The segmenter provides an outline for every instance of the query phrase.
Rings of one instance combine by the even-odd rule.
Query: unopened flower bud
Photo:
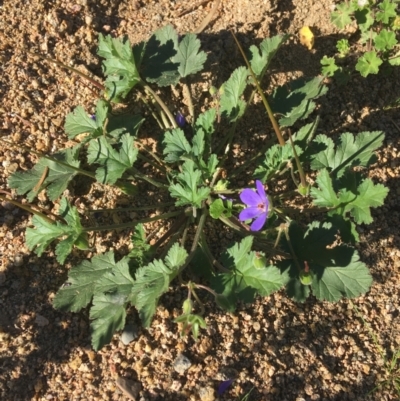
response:
[[[314,276],[312,272],[311,271],[307,271],[307,273],[304,268],[300,273],[300,280],[303,285],[311,285]]]
[[[182,128],[185,126],[186,122],[185,117],[181,114],[183,113],[178,112],[176,115],[175,119],[179,127]]]
[[[257,251],[253,259],[253,264],[256,269],[262,269],[266,267],[267,261],[266,257],[261,253]]]

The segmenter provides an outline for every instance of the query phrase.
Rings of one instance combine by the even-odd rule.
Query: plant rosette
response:
[[[385,135],[379,131],[342,134],[334,138],[317,133],[318,117],[311,118],[318,98],[328,92],[322,78],[298,79],[276,88],[267,99],[260,85],[271,60],[290,35],[275,36],[249,48],[248,59],[243,51],[246,66],[238,67],[219,89],[215,88],[212,103],[199,116],[194,112],[202,107],[190,107],[190,118],[172,112],[162,98],[169,92],[162,89],[180,83],[191,93],[187,77],[203,70],[206,56],[196,35],[187,33],[181,40],[170,25],[155,32],[148,41],[133,46],[126,40],[99,35],[98,55],[103,58],[104,83],[102,87],[104,96],[96,103],[94,113],[78,106],[66,116],[64,131],[70,140],[81,139],[75,146],[50,155],[41,155],[36,165],[29,171],[13,173],[7,184],[21,196],[25,195],[29,204],[19,204],[34,214],[26,235],[27,247],[40,256],[56,243],[55,254],[59,263],[64,264],[72,253],[82,256],[82,262],[69,269],[67,281],[58,291],[53,302],[55,308],[75,312],[89,306],[93,347],[97,350],[111,341],[113,333],[124,328],[127,308],[134,306],[144,327],[150,326],[161,297],[168,291],[187,291],[181,316],[175,319],[183,336],[191,332],[195,339],[206,326],[205,303],[213,299],[222,310],[233,312],[238,302],[252,303],[257,296],[267,297],[285,286],[288,296],[300,302],[312,294],[320,300],[337,301],[344,297],[356,297],[367,292],[372,282],[368,267],[361,261],[354,245],[359,241],[357,225],[372,223],[371,208],[382,206],[388,189],[366,177],[365,172],[376,161],[375,152],[382,144]],[[88,210],[82,215],[74,205],[74,200],[62,195],[76,176],[86,176],[88,180],[106,188],[112,186],[129,199],[132,206],[114,210],[110,213],[135,212],[136,219],[102,225],[110,210]],[[248,114],[248,107],[258,90],[277,139],[249,152],[232,171],[228,166],[238,162],[232,150],[233,141],[242,135],[236,129],[239,120]],[[113,250],[96,254],[91,246],[93,234],[113,230],[131,230],[131,249],[123,258]],[[151,151],[145,146],[138,134],[145,114],[160,136],[159,146]],[[58,215],[42,213],[30,207],[41,191],[45,191],[49,200],[59,204]],[[144,112],[140,115],[114,113],[115,105],[123,101],[130,103],[141,102]],[[232,243],[225,248],[214,240],[209,231],[231,232]],[[146,206],[136,207],[134,203],[148,191],[156,192],[165,202],[151,202],[155,197],[146,195]],[[306,123],[292,135],[288,128],[306,119]],[[162,234],[155,238],[150,229],[153,223]],[[244,189],[234,183],[249,181],[249,173],[253,177]],[[87,215],[102,215],[101,224]],[[85,251],[95,254],[87,260]],[[184,110],[180,104],[174,110]]]

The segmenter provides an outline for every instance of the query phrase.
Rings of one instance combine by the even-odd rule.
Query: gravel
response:
[[[114,336],[112,343],[96,353],[91,349],[88,311],[72,314],[54,310],[51,303],[58,288],[65,282],[66,271],[86,254],[72,254],[65,266],[60,266],[51,251],[39,258],[26,248],[24,232],[30,221],[28,214],[7,202],[0,203],[0,399],[10,401],[31,400],[132,400],[119,386],[119,379],[126,379],[137,400],[191,401],[216,399],[216,390],[222,380],[236,379],[220,400],[233,400],[253,389],[250,400],[328,400],[398,400],[393,388],[383,386],[369,396],[372,389],[387,378],[379,346],[390,356],[400,347],[399,301],[400,227],[399,185],[400,119],[397,109],[383,110],[384,106],[394,101],[400,94],[400,74],[396,70],[392,75],[354,79],[353,84],[342,87],[330,81],[328,94],[318,102],[321,121],[318,132],[334,136],[343,132],[359,132],[363,130],[383,130],[386,134],[385,146],[378,152],[378,160],[369,173],[370,177],[389,186],[390,191],[384,206],[373,211],[374,223],[361,228],[358,250],[374,276],[374,284],[369,293],[352,301],[344,300],[334,304],[309,299],[303,304],[294,303],[281,292],[256,301],[253,305],[240,305],[234,314],[223,314],[212,304],[206,305],[207,331],[203,330],[197,343],[191,338],[181,338],[173,319],[181,313],[181,292],[172,291],[163,297],[152,325],[148,330],[132,327]],[[148,38],[152,31],[171,22],[180,33],[192,31],[202,23],[213,3],[203,3],[179,18],[177,14],[193,7],[194,1],[153,0],[43,1],[4,0],[0,8],[0,138],[16,143],[16,148],[0,144],[0,190],[9,191],[5,182],[13,171],[31,168],[36,159],[24,146],[40,152],[53,152],[70,144],[62,129],[66,114],[79,104],[92,111],[97,97],[77,76],[53,64],[28,55],[28,51],[41,53],[101,79],[100,61],[96,55],[97,33],[128,36],[133,43]],[[324,54],[332,55],[339,34],[328,21],[333,0],[223,0],[216,18],[200,36],[208,56],[208,73],[201,73],[194,85],[195,97],[207,98],[208,85],[220,85],[242,61],[228,29],[235,27],[244,46],[248,46],[283,30],[295,34],[304,25],[309,25],[317,35],[314,49],[310,52],[294,37],[279,52],[272,64],[266,85],[273,87],[296,77],[317,75],[320,71],[319,61]],[[89,194],[77,183],[70,190],[76,205],[108,208],[117,205],[111,194],[93,190]],[[251,118],[240,123],[238,129],[268,138],[273,134],[263,113],[254,113]],[[130,234],[118,233],[109,237],[99,237],[96,253],[111,249],[123,253]],[[245,156],[252,147],[251,140],[244,135],[235,145],[235,151]],[[37,205],[50,210],[55,206],[43,195]],[[215,240],[223,245],[231,240],[223,232]],[[370,330],[375,334],[380,346],[372,340]],[[366,324],[360,318],[352,304],[357,307]],[[127,317],[134,319],[135,312],[130,310]]]

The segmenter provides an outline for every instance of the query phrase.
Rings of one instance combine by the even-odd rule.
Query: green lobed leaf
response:
[[[340,68],[336,65],[335,60],[333,57],[327,57],[325,54],[324,56],[320,61],[320,62],[322,66],[322,74],[325,76],[330,77],[334,76],[335,72]]]
[[[35,253],[40,257],[47,247],[56,239],[70,232],[67,227],[59,222],[51,223],[39,216],[34,215],[32,219],[32,224],[37,228],[32,228],[28,227],[26,230],[26,244],[29,250],[34,250],[35,248]]]
[[[175,59],[178,53],[178,36],[172,25],[167,25],[154,33],[147,43],[142,61],[141,70],[142,76],[149,82],[153,82],[160,86],[176,85],[178,83],[180,76],[178,70],[180,63],[176,62]]]
[[[220,108],[221,114],[227,118],[229,122],[233,122],[239,119],[243,115],[245,108],[246,103],[241,99],[241,97],[246,87],[247,83],[247,79],[248,73],[247,68],[242,66],[238,68],[234,71],[229,79],[224,84],[224,90],[220,98]]]
[[[292,250],[297,259],[300,268],[304,268],[304,260],[311,266],[311,264],[323,266],[331,264],[333,259],[338,264],[346,264],[349,259],[349,255],[353,250],[347,247],[342,248],[338,247],[334,248],[332,245],[336,239],[337,229],[330,223],[316,221],[308,225],[305,232],[295,221],[291,223],[289,229],[289,236]],[[291,259],[287,259],[283,264],[285,269],[293,267],[295,274],[290,276],[298,278],[299,271],[295,260]],[[284,248],[289,252],[292,252],[286,238],[282,238]],[[343,252],[342,256],[338,250]],[[281,263],[280,267],[282,271]]]
[[[33,216],[32,223],[36,228],[26,228],[26,244],[29,250],[35,250],[36,255],[41,256],[45,249],[55,240],[63,236],[67,236],[56,248],[57,261],[62,264],[63,264],[66,258],[71,251],[74,244],[78,239],[82,232],[82,228],[77,209],[69,204],[65,197],[60,200],[60,215],[66,220],[68,224],[65,224],[58,222],[51,223],[37,215]]]
[[[192,150],[193,155],[198,159],[201,159],[203,155],[205,148],[205,134],[203,130],[197,130],[197,131],[193,137],[192,142],[193,143]]]
[[[236,243],[224,253],[222,263],[231,272],[220,274],[212,280],[213,288],[219,293],[232,300],[237,299],[248,303],[253,301],[255,295],[267,296],[281,288],[283,284],[283,279],[279,271],[276,267],[271,265],[261,269],[254,266],[253,262],[257,252],[251,251],[253,238],[249,236],[243,239],[240,243]]]
[[[331,19],[332,23],[338,27],[340,29],[344,29],[347,24],[348,26],[351,22],[351,18],[350,16],[353,11],[353,10],[349,5],[345,3],[341,3],[341,4],[336,5],[336,9],[331,14]]]
[[[205,112],[200,114],[197,118],[194,127],[195,132],[199,131],[200,130],[204,132],[206,138],[210,138],[214,131],[214,124],[216,116],[216,111],[213,107]]]
[[[68,311],[76,312],[88,305],[92,298],[95,292],[96,282],[106,273],[113,270],[115,266],[114,254],[112,251],[105,254],[95,255],[90,261],[85,260],[79,265],[74,267],[69,271],[67,280],[63,287],[58,291],[53,301],[53,306],[57,309]]]
[[[208,178],[213,176],[219,163],[219,162],[218,158],[216,154],[211,154],[208,160],[207,165]]]
[[[317,170],[324,168],[328,168],[335,172],[337,177],[341,177],[344,173],[346,169],[356,166],[366,167],[376,161],[376,157],[374,151],[382,145],[385,134],[381,131],[366,131],[354,135],[350,133],[343,133],[340,137],[340,144],[335,147],[333,140],[325,135],[319,135],[315,138],[314,142],[325,146],[326,148],[312,157],[311,168]]]
[[[131,298],[131,302],[135,305],[138,310],[144,327],[148,327],[155,312],[158,301],[161,295],[167,291],[170,283],[176,276],[187,257],[187,251],[175,243],[168,253],[165,264],[160,260],[156,260],[146,266],[140,268],[136,271],[135,278],[135,282],[132,289]]]
[[[312,186],[310,193],[314,200],[313,202],[316,206],[332,208],[337,207],[341,202],[336,193],[333,187],[332,180],[329,173],[326,169],[322,169],[318,174],[316,179],[316,183],[318,186],[318,188]]]
[[[225,207],[222,199],[215,199],[211,204],[209,208],[210,216],[214,219],[218,219],[224,213],[225,209]]]
[[[292,159],[293,155],[293,151],[290,144],[285,144],[284,146],[276,145],[271,146],[266,152],[264,157],[261,162],[256,169],[254,173],[254,177],[260,180],[265,183],[270,180],[273,176],[283,170],[287,166],[288,162]]]
[[[8,179],[8,186],[13,189],[16,189],[17,195],[23,195],[27,194],[27,198],[29,202],[32,202],[34,199],[43,188],[43,185],[39,186],[38,185],[45,171],[46,166],[44,162],[44,159],[40,159],[38,163],[31,169],[27,171],[23,172],[18,171],[12,174]]]
[[[42,157],[32,169],[25,172],[16,172],[11,175],[8,180],[8,184],[10,188],[16,189],[17,194],[22,195],[26,195],[29,202],[32,202],[41,190],[47,188],[47,193],[51,201],[57,200],[67,187],[72,178],[77,174],[76,170],[67,166],[78,167],[80,163],[78,159],[79,151],[79,144],[78,146],[61,151],[53,155],[53,158],[57,159],[64,164],[61,164]],[[46,174],[46,167],[49,169]]]
[[[97,122],[89,116],[89,115],[82,106],[78,105],[71,113],[69,113],[66,117],[64,129],[70,139],[71,139],[80,134],[85,133],[93,134],[99,128]]]
[[[397,16],[396,9],[396,4],[390,0],[383,0],[378,6],[380,9],[380,11],[376,13],[375,17],[377,21],[382,21],[383,23],[388,24],[390,19],[390,18],[394,18]]]
[[[382,29],[378,35],[374,38],[374,42],[375,46],[377,49],[382,51],[387,50],[391,50],[397,43],[397,41],[394,32],[389,31],[386,29]]]
[[[314,268],[317,274],[314,277],[311,286],[313,292],[316,297],[321,300],[326,300],[332,302],[337,302],[344,296],[351,298],[359,296],[367,292],[372,284],[373,280],[366,265],[360,261],[358,253],[354,250],[351,258],[348,264],[344,266],[327,265],[322,268],[315,266]]]
[[[79,157],[80,145],[74,146],[76,147],[66,149],[54,155],[54,158],[63,163],[63,164],[47,159],[43,159],[43,164],[49,168],[47,176],[43,184],[43,186],[47,187],[47,194],[50,200],[54,201],[58,199],[67,188],[69,183],[79,172],[72,167],[78,168],[80,165]]]
[[[312,222],[305,233],[294,221],[289,228],[290,248],[285,237],[283,238],[284,246],[287,250],[291,249],[296,259],[288,259],[278,263],[286,282],[288,294],[300,301],[304,301],[309,292],[309,286],[301,284],[298,267],[308,269],[312,278],[311,289],[317,298],[332,301],[337,301],[344,295],[351,297],[357,296],[367,291],[373,281],[365,265],[359,261],[359,257],[357,251],[345,245],[339,245],[333,246],[336,234],[336,228],[329,223]]]
[[[129,260],[127,257],[116,263],[112,269],[107,271],[96,280],[95,289],[94,293],[117,293],[127,298],[130,294],[134,283],[134,281],[130,273],[128,262]]]
[[[201,187],[202,182],[201,177],[201,171],[195,168],[194,162],[191,160],[187,160],[182,166],[182,172],[176,176],[178,183],[170,185],[169,190],[172,197],[177,199],[176,206],[191,205],[196,208],[200,208],[203,200],[206,200],[211,190],[207,187]]]
[[[173,59],[173,61],[179,63],[178,71],[181,77],[185,77],[191,74],[193,74],[201,70],[207,58],[207,54],[203,51],[199,51],[200,47],[200,41],[194,33],[189,33],[182,39],[178,46],[177,55]]]
[[[258,78],[262,77],[272,59],[281,45],[291,36],[286,34],[284,35],[277,35],[273,37],[264,39],[261,43],[259,47],[253,45],[250,47],[251,57],[249,57],[250,64],[252,69],[254,73]]]
[[[232,201],[230,200],[226,200],[226,206],[224,202],[222,199],[218,198],[212,202],[209,208],[210,216],[214,219],[219,219],[220,216],[224,216],[224,217],[228,218],[232,216]]]
[[[327,88],[323,83],[324,77],[317,77],[310,80],[300,78],[277,88],[269,98],[270,105],[274,113],[278,113],[285,116],[279,120],[280,127],[291,126],[299,119],[304,119],[309,116],[316,106],[312,100],[326,94]]]
[[[109,35],[103,36],[100,32],[99,39],[98,55],[106,59],[103,62],[104,72],[107,77],[105,83],[107,95],[115,102],[121,101],[140,80],[139,72],[135,64],[135,60],[129,40],[124,41],[120,38],[113,38]]]
[[[165,158],[164,160],[168,163],[173,163],[182,160],[182,157],[190,154],[192,149],[191,146],[186,138],[184,133],[182,129],[178,128],[166,132],[164,138],[163,143],[165,147],[163,151]]]
[[[107,142],[106,138],[101,137],[96,140],[91,141],[88,148],[88,163],[97,163],[103,166],[96,169],[96,178],[99,182],[113,184],[120,178],[127,169],[131,168],[136,160],[138,152],[137,148],[134,147],[134,138],[128,134],[124,134],[121,138],[121,147],[119,152],[112,148],[112,146]]]
[[[370,74],[377,74],[379,71],[379,66],[384,62],[377,55],[375,51],[367,51],[369,52],[365,52],[363,56],[359,58],[355,68],[363,77],[367,77]]]
[[[115,331],[124,329],[126,317],[125,297],[117,292],[118,293],[104,294],[95,294],[93,297],[93,304],[90,310],[91,328],[92,345],[95,350],[98,350],[110,342]]]
[[[165,263],[171,270],[171,272],[173,272],[176,267],[182,267],[185,262],[188,255],[185,249],[177,244],[177,243],[172,246],[167,255],[165,259]],[[170,281],[175,277],[175,273],[170,273]]]
[[[310,192],[314,200],[314,204],[321,207],[336,208],[329,214],[340,214],[345,218],[346,213],[349,212],[358,224],[364,223],[369,225],[372,221],[370,210],[371,207],[377,207],[383,205],[384,200],[389,190],[381,184],[375,184],[369,179],[364,180],[354,189],[354,183],[346,184],[344,188],[340,188],[339,196],[334,189],[331,178],[327,170],[324,169],[319,172],[316,181],[318,188],[313,187]]]
[[[101,135],[103,132],[103,126],[106,118],[109,111],[109,107],[108,103],[104,100],[100,99],[96,105],[96,111],[95,118],[91,118],[91,116],[86,112],[82,106],[77,106],[72,112],[68,114],[66,118],[64,127],[65,131],[70,139],[72,139],[79,134],[88,133],[90,138],[92,138]]]
[[[370,210],[371,207],[375,207],[382,206],[387,195],[389,190],[381,184],[374,184],[371,179],[366,179],[357,187],[357,194],[356,198],[347,204],[344,211],[349,211],[354,218],[357,223],[360,224],[362,223],[369,224],[373,221]]]

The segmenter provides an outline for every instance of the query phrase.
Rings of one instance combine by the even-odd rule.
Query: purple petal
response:
[[[242,202],[249,206],[254,207],[258,206],[261,203],[263,203],[263,200],[259,197],[261,196],[252,190],[247,188],[242,191],[240,195],[240,198]]]
[[[265,223],[267,218],[267,213],[263,213],[260,215],[254,220],[250,227],[251,231],[257,231],[261,230]]]
[[[239,215],[239,219],[240,221],[244,221],[252,219],[258,217],[262,211],[261,212],[259,208],[250,207],[241,211]]]
[[[231,379],[221,382],[218,388],[218,395],[222,395],[228,388],[232,383],[233,383],[234,379]]]
[[[268,202],[265,190],[263,184],[258,180],[255,181],[256,185],[257,191],[259,195],[263,201],[263,203],[264,203]]]

